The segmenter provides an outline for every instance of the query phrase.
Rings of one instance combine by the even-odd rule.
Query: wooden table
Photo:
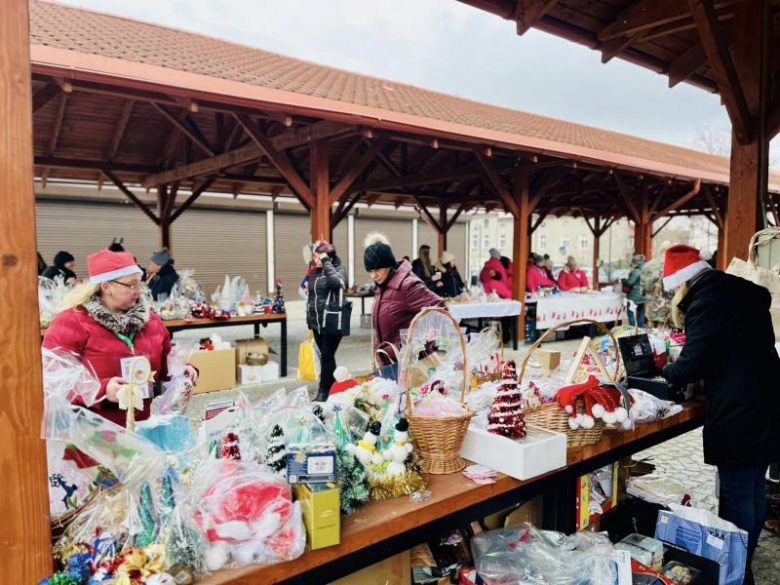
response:
[[[243,317],[233,317],[227,320],[205,319],[183,320],[167,320],[163,322],[172,335],[177,332],[190,329],[222,327],[245,325],[254,325],[255,337],[260,335],[260,326],[266,327],[270,323],[279,323],[281,328],[280,351],[280,376],[283,378],[287,376],[287,314],[260,314]]]
[[[459,473],[443,476],[430,476],[431,499],[417,505],[408,497],[373,502],[352,516],[342,517],[342,536],[340,545],[314,551],[308,550],[296,560],[271,566],[250,566],[214,574],[204,580],[204,584],[326,583],[396,554],[436,536],[439,532],[461,526],[544,493],[544,528],[561,530],[570,533],[574,531],[575,511],[574,490],[578,476],[695,429],[703,423],[704,411],[702,402],[688,402],[680,414],[658,422],[641,426],[630,432],[606,434],[598,443],[584,448],[570,450],[566,467],[527,481],[521,481],[499,474],[496,483],[483,486],[477,485]]]
[[[365,308],[365,302],[366,298],[372,298],[376,295],[374,293],[369,291],[370,292],[357,293],[359,292],[350,292],[346,294],[347,298],[361,298],[361,316],[365,315],[367,314]]]

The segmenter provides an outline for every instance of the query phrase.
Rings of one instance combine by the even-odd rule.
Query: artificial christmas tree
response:
[[[526,434],[526,425],[522,405],[522,395],[520,386],[518,382],[515,362],[510,360],[506,363],[504,378],[501,382],[489,414],[487,430],[492,433],[501,435],[511,438],[523,438]]]
[[[282,284],[281,280],[277,280],[275,284],[275,293],[273,301],[272,309],[272,313],[277,314],[284,314],[286,311],[285,305],[284,296],[282,292]]]
[[[268,445],[265,461],[268,466],[276,473],[284,476],[286,468],[286,446],[284,440],[284,433],[280,425],[277,424],[273,427],[269,436]]]

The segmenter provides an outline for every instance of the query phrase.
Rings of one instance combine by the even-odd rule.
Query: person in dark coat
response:
[[[44,259],[40,252],[37,252],[37,264],[38,276],[42,276],[45,271],[48,267],[45,260]]]
[[[339,258],[333,245],[326,242],[318,242],[313,251],[312,257],[315,267],[308,284],[307,317],[307,326],[313,331],[315,340],[320,353],[321,370],[318,393],[315,400],[319,402],[326,401],[334,381],[334,372],[336,368],[335,356],[342,338],[340,322],[343,307],[346,300],[346,293],[348,278],[347,273]]]
[[[387,239],[382,233],[370,233],[365,240],[364,264],[376,286],[372,317],[374,332],[374,353],[381,343],[391,343],[398,347],[401,341],[401,330],[408,328],[412,320],[424,307],[447,307],[442,299],[426,287],[425,283],[413,273],[411,265],[407,261],[397,262]]]
[[[672,302],[673,319],[678,327],[684,323],[686,341],[679,359],[663,369],[663,377],[674,383],[688,383],[703,379],[706,396],[706,415],[703,434],[705,463],[717,466],[720,479],[720,516],[749,532],[748,572],[744,583],[754,583],[750,565],[766,515],[765,475],[769,464],[780,459],[780,359],[775,348],[775,338],[770,314],[771,296],[767,290],[746,280],[711,268],[698,250],[683,244],[667,249],[664,264],[664,289],[677,291]]]
[[[53,264],[45,269],[42,276],[53,280],[58,277],[62,277],[65,284],[72,285],[77,280],[77,276],[73,269],[75,266],[75,259],[73,255],[65,251],[60,251],[55,256],[53,260]]]
[[[411,265],[413,273],[424,282],[429,289],[439,295],[444,297],[443,289],[444,285],[442,281],[442,274],[433,264],[430,257],[430,246],[426,245],[421,245],[418,251],[418,257],[413,261]]]
[[[153,254],[150,258],[148,273],[150,277],[148,283],[152,296],[155,301],[159,300],[170,295],[174,285],[178,282],[179,277],[173,265],[173,261],[170,256],[168,251],[164,249]]]
[[[456,257],[449,252],[445,251],[441,254],[442,274],[442,279],[443,286],[439,294],[443,297],[455,298],[467,290],[466,286],[455,264]]]

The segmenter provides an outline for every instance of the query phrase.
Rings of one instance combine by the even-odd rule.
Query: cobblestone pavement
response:
[[[690,488],[698,506],[717,512],[718,504],[715,485],[716,479],[716,469],[704,463],[703,459],[702,436],[701,429],[692,432],[636,455],[635,459],[651,457],[659,472],[668,473]],[[753,564],[757,585],[780,585],[780,537],[765,530],[762,534]]]

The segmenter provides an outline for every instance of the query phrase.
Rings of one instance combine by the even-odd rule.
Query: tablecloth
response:
[[[521,301],[513,300],[506,301],[479,303],[454,303],[448,304],[448,308],[453,317],[458,320],[484,318],[496,318],[516,316],[520,314],[522,309]]]
[[[608,322],[617,320],[623,310],[624,300],[622,293],[602,293],[586,294],[563,293],[539,298],[536,301],[536,329],[547,329],[565,322],[578,319],[591,319],[598,322]]]

